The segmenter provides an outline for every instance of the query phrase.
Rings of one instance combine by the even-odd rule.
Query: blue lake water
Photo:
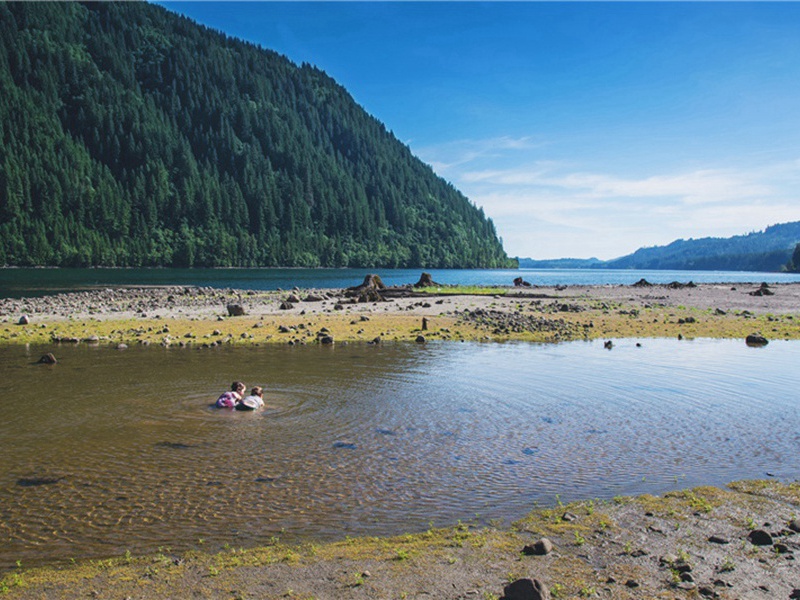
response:
[[[261,290],[291,289],[296,286],[302,288],[342,288],[359,284],[368,273],[378,273],[387,285],[403,285],[417,282],[423,269],[286,269],[0,269],[0,297],[34,296],[97,288],[123,286],[179,285]],[[426,270],[432,274],[434,281],[444,284],[477,285],[512,285],[514,279],[520,276],[534,285],[594,285],[615,284],[630,285],[643,277],[652,283],[669,283],[674,281],[702,283],[783,282],[800,282],[800,274],[718,271],[620,270],[595,269],[443,270]]]

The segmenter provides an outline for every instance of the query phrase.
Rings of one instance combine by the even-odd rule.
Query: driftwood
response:
[[[413,285],[415,288],[428,287],[439,287],[443,285],[433,281],[430,273],[423,272],[420,277],[419,281]]]
[[[347,288],[344,295],[348,297],[356,298],[358,302],[366,302],[383,301],[381,291],[387,289],[378,275],[370,274],[365,277],[363,283],[357,286]]]

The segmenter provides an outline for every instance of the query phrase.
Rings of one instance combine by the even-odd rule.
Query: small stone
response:
[[[776,552],[780,554],[785,554],[790,553],[792,552],[788,545],[781,543],[776,543],[772,546]]]
[[[567,512],[562,516],[562,520],[568,522],[573,522],[578,520],[578,518],[575,514],[568,512]]]
[[[800,520],[795,519],[789,522],[788,527],[791,530],[797,533],[800,533]]]
[[[632,579],[628,579],[630,580],[626,581],[625,586],[629,588],[636,588],[640,587],[640,583]]]
[[[51,353],[47,353],[47,354],[42,355],[38,362],[40,364],[55,364],[58,362],[55,356]]]
[[[553,544],[548,538],[543,538],[531,544],[525,546],[522,551],[524,555],[546,555],[553,551]]]
[[[426,342],[426,338],[422,335],[418,335],[416,338],[416,343],[424,344]]]
[[[680,573],[680,577],[681,581],[688,582],[694,582],[694,578],[692,574],[688,572]]]
[[[282,302],[279,307],[282,310],[290,310],[290,309],[294,308],[293,304],[289,302]]]
[[[722,544],[729,544],[730,540],[721,536],[715,535],[713,535],[708,538],[709,543]]]
[[[754,530],[749,533],[747,538],[753,545],[762,546],[771,546],[773,542],[772,536],[764,530]]]
[[[116,345],[116,349],[119,350],[124,350],[128,348],[128,346],[127,345],[123,343],[120,343]]]

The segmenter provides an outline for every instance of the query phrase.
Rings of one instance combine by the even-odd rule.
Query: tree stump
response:
[[[419,281],[413,285],[415,288],[428,287],[438,287],[443,285],[433,281],[430,273],[423,272],[420,277]]]

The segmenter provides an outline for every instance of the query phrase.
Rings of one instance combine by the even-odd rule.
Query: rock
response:
[[[573,522],[578,520],[578,517],[574,514],[566,511],[562,517],[562,520],[568,522]]]
[[[426,342],[426,338],[422,335],[418,335],[415,340],[417,344],[418,343],[423,344]]]
[[[504,587],[502,600],[545,600],[550,598],[550,593],[540,581],[535,579],[533,580],[525,578],[517,580]]]
[[[640,583],[635,580],[630,579],[626,581],[625,586],[629,588],[636,588],[640,587]]]
[[[336,303],[333,308],[334,310],[339,311],[344,310],[344,305],[343,305],[340,303]]]
[[[42,355],[40,359],[38,360],[38,364],[55,364],[58,362],[55,356],[51,352],[46,354]]]
[[[19,318],[18,323],[20,325],[27,325],[30,323],[30,319],[28,315],[24,314]]]
[[[381,338],[382,337],[378,336],[374,338],[374,339],[367,343],[373,345],[377,345],[381,343]]]
[[[229,304],[226,306],[229,316],[244,316],[245,312],[244,307],[240,304]]]
[[[748,346],[755,346],[753,347],[765,346],[769,343],[767,339],[760,334],[756,333],[752,333],[747,336],[745,341]]]
[[[717,535],[713,535],[708,538],[709,543],[722,544],[728,544],[731,542],[728,539]]]
[[[308,294],[304,300],[304,302],[320,302],[324,299],[320,296],[312,294]]]
[[[287,297],[286,302],[291,303],[298,303],[300,302],[300,298],[296,295],[292,294]]]
[[[279,306],[280,310],[289,310],[294,308],[293,304],[292,303],[283,301]]]
[[[757,297],[764,296],[770,296],[775,294],[769,288],[768,284],[763,281],[759,288],[752,292],[749,292],[749,295]]]
[[[334,344],[334,339],[332,336],[328,335],[324,335],[320,337],[319,336],[318,340],[321,344],[326,345],[330,345]]]
[[[124,350],[128,348],[128,346],[127,345],[123,343],[118,343],[115,348],[118,350]]]
[[[632,283],[632,287],[652,287],[653,284],[649,283],[646,279],[642,278],[640,280],[633,284]]]
[[[776,543],[774,544],[773,545],[773,549],[779,554],[783,554],[792,553],[792,552],[788,545],[781,543]]]
[[[518,277],[513,280],[514,287],[531,287],[531,284],[523,279],[522,277]]]
[[[791,521],[790,521],[788,525],[788,528],[793,531],[797,533],[800,533],[800,520],[795,519]]]
[[[610,340],[608,340],[604,342],[604,348],[609,350],[613,348],[613,342]]]
[[[278,331],[281,333],[290,333],[290,328],[285,325],[281,325],[280,327],[279,325]]]
[[[773,541],[772,536],[767,532],[763,530],[753,530],[748,534],[747,538],[753,545],[762,546],[773,546]]]
[[[543,538],[531,544],[525,546],[522,551],[524,555],[546,555],[553,551],[553,544],[548,538]]]

